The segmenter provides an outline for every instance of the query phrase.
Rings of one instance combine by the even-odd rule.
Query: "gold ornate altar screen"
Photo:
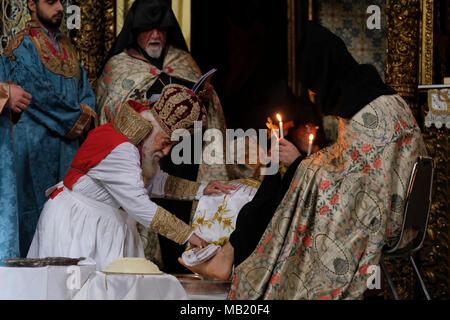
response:
[[[424,116],[429,112],[428,106],[419,99],[418,85],[431,85],[436,80],[433,76],[434,44],[433,40],[434,32],[433,26],[436,14],[435,10],[436,4],[434,0],[388,0],[383,2],[384,7],[386,52],[384,73],[385,81],[401,95],[409,104],[422,129],[423,134],[429,154],[435,161],[435,173],[433,185],[433,194],[429,225],[424,246],[417,257],[420,262],[419,268],[429,291],[433,299],[450,299],[449,286],[450,272],[449,263],[449,200],[450,190],[448,180],[449,157],[450,153],[449,142],[449,128],[424,127]],[[288,54],[289,86],[293,92],[298,93],[300,89],[296,73],[296,50],[299,41],[298,34],[302,19],[317,20],[317,7],[325,2],[338,3],[334,0],[317,1],[311,0],[288,0]],[[390,262],[389,267],[401,299],[413,299],[421,297],[409,261]],[[386,291],[386,296],[391,294]]]

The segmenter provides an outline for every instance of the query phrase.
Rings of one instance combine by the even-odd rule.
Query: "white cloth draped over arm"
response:
[[[90,169],[87,175],[92,178],[98,180],[124,210],[134,219],[145,227],[149,227],[154,217],[158,207],[155,203],[150,200],[148,192],[144,185],[140,163],[140,157],[138,149],[130,143],[126,142],[119,145],[104,159],[96,166]]]
[[[205,189],[207,185],[206,184],[202,184],[199,188],[199,189],[195,198],[195,200],[200,200],[200,198],[204,195],[203,192],[204,194],[204,189]]]
[[[168,174],[160,169],[159,169],[154,177],[151,181],[149,181],[147,186],[146,187],[151,198],[163,198],[165,194],[165,185],[169,176],[169,174]]]

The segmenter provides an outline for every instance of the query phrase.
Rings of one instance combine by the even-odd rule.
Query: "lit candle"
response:
[[[280,134],[280,138],[284,138],[283,128],[283,124],[282,119],[280,115],[281,114],[277,114],[276,116],[279,121]]]
[[[309,137],[308,153],[307,156],[310,156],[312,151],[312,146],[314,139],[314,134],[310,134]]]

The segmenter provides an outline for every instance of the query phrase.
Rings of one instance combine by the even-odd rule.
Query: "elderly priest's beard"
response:
[[[155,152],[151,154],[145,153],[144,151],[143,155],[142,164],[142,168],[143,176],[147,179],[152,180],[155,176],[159,169],[159,162],[162,157],[163,157],[163,153],[161,152]]]
[[[158,132],[155,128],[148,138],[143,142],[142,151],[142,164],[141,162],[142,169],[142,173],[145,178],[151,181],[155,176],[159,169],[159,160],[165,155],[160,151],[155,151],[157,152],[152,151],[152,147],[155,141],[155,138]]]
[[[163,46],[160,44],[157,48],[151,47],[148,44],[145,50],[148,55],[152,58],[155,59],[159,59],[161,55],[163,50]]]

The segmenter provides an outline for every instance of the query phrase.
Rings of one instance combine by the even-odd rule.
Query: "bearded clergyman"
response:
[[[192,57],[189,52],[181,30],[170,5],[170,1],[162,0],[137,0],[132,5],[126,18],[123,28],[110,52],[98,82],[97,93],[97,109],[101,124],[113,122],[121,107],[127,100],[135,100],[145,105],[149,104],[152,96],[160,94],[163,88],[170,84],[179,84],[191,88],[202,77],[202,72]],[[211,85],[207,85],[204,91],[199,96],[207,109],[206,128],[216,128],[225,133],[225,120],[221,104],[217,95]],[[229,176],[225,165],[200,165],[198,175],[194,176],[200,182],[207,182],[213,180],[228,180]]]
[[[181,245],[188,243],[195,248],[207,245],[205,241],[195,234],[191,227],[152,201],[150,197],[164,197],[182,200],[194,200],[202,195],[228,193],[236,187],[216,181],[205,185],[168,175],[159,168],[159,158],[168,153],[175,143],[170,138],[173,131],[179,129],[192,129],[195,121],[202,121],[207,114],[201,102],[193,92],[185,87],[174,84],[164,88],[159,101],[150,109],[134,101],[129,101],[123,105],[113,124],[109,123],[92,130],[72,161],[71,168],[62,182],[47,191],[50,198],[45,204],[28,256],[30,258],[58,256],[77,258],[82,257],[90,258],[96,261],[98,271],[102,269],[115,259],[123,257],[144,257],[143,246],[137,230],[138,223]]]
[[[97,85],[97,110],[101,124],[114,122],[122,106],[130,99],[150,107],[154,97],[160,94],[164,87],[171,84],[177,84],[192,88],[202,76],[202,72],[189,52],[180,27],[170,5],[170,0],[137,0],[131,6],[122,29],[108,56]],[[253,172],[243,173],[239,167],[235,165],[198,163],[198,156],[192,143],[191,155],[195,155],[189,163],[173,164],[173,150],[160,161],[161,168],[167,173],[201,183],[207,183],[213,181],[225,181],[253,176]],[[164,264],[166,270],[175,273],[180,273],[185,271],[177,262],[178,256],[184,251],[184,247],[178,246],[162,237],[158,237],[141,229],[141,234],[145,241],[145,251],[147,256],[159,256],[160,264]],[[219,129],[225,138],[226,125],[223,111],[218,97],[211,85],[206,84],[198,94],[207,112],[203,125],[204,129]],[[163,199],[156,199],[154,201],[189,224],[193,212],[192,202]],[[206,150],[206,142],[202,150]]]
[[[31,103],[14,128],[14,152],[18,193],[17,198],[18,202],[20,253],[24,257],[28,251],[38,220],[46,199],[43,191],[60,181],[67,172],[84,136],[96,123],[97,115],[94,110],[96,101],[86,74],[77,57],[77,53],[69,38],[59,31],[65,11],[61,1],[39,0],[27,0],[32,19],[27,24],[25,29],[15,35],[8,44],[4,56],[7,79],[20,86],[32,95]]]

